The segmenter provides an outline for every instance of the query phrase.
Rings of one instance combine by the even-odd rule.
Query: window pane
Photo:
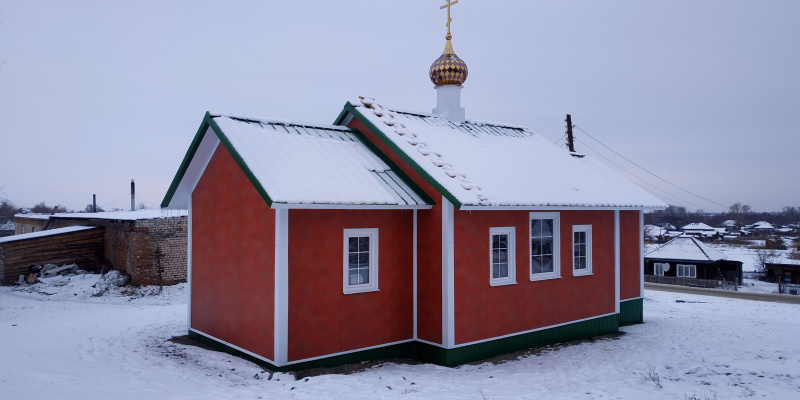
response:
[[[535,274],[543,272],[542,263],[542,257],[540,256],[535,255],[532,257],[531,268],[532,272],[530,273]]]
[[[548,273],[549,272],[554,272],[553,256],[543,256],[542,259],[542,272]]]
[[[500,235],[492,235],[492,248],[495,249],[499,247],[500,245]]]
[[[355,253],[349,253],[348,256],[348,269],[353,269],[358,267],[358,255]]]
[[[495,278],[499,278],[500,276],[500,269],[499,264],[493,264],[492,267],[492,277]]]
[[[359,268],[368,268],[369,266],[369,253],[358,253],[358,264]]]
[[[506,263],[501,263],[499,266],[500,273],[500,277],[505,278],[509,277],[508,272],[508,264]]]
[[[552,255],[553,253],[553,241],[552,237],[548,237],[546,238],[542,238],[541,241],[541,254],[546,255]]]
[[[358,238],[356,237],[352,237],[348,238],[348,251],[350,252],[354,252],[358,251]]]
[[[359,274],[357,273],[352,273],[350,274],[349,275],[349,285],[357,285],[359,280]]]
[[[535,256],[541,255],[542,253],[542,246],[541,239],[535,238],[531,240],[531,254]]]
[[[358,251],[369,251],[369,242],[370,238],[368,237],[359,237],[358,240]]]
[[[500,249],[502,250],[498,250],[499,254],[499,258],[498,262],[505,263],[509,262],[508,261],[508,250],[506,249]]]
[[[499,247],[502,248],[508,248],[508,235],[504,235],[497,235],[499,239]]]
[[[368,267],[364,269],[360,269],[359,271],[361,276],[361,279],[360,284],[368,284],[370,281],[370,274],[369,276],[370,271]]]
[[[534,237],[538,237],[542,235],[542,220],[533,219],[531,222],[531,236]]]
[[[492,263],[499,263],[500,261],[500,259],[499,250],[492,250]]]
[[[553,220],[551,219],[547,219],[545,220],[540,220],[543,222],[542,225],[542,236],[552,236],[553,234]]]

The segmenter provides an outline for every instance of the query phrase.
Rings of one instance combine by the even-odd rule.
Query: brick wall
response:
[[[51,218],[49,228],[57,228],[77,225],[105,227],[104,256],[109,267],[131,276],[133,284],[140,285],[159,284],[159,271],[162,284],[169,285],[187,280],[187,249],[188,217],[177,217],[131,220],[112,220],[89,218]]]

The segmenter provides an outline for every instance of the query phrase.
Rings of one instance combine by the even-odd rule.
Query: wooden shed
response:
[[[64,228],[42,231],[0,238],[0,284],[9,284],[18,281],[20,275],[27,275],[29,266],[37,264],[77,264],[83,269],[88,271],[99,270],[102,264],[103,256],[104,228],[100,227],[73,226]]]

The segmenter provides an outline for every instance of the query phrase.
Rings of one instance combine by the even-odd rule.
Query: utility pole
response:
[[[566,114],[567,134],[567,140],[568,148],[569,152],[573,153],[575,152],[574,143],[573,131],[572,129],[573,127],[570,114]]]
[[[134,179],[131,179],[131,211],[135,211],[135,188]]]

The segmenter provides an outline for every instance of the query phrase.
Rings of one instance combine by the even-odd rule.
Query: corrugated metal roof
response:
[[[425,200],[379,157],[374,153],[356,136],[360,133],[350,129],[332,126],[318,126],[294,124],[283,121],[244,119],[231,116],[213,116],[213,120],[244,162],[252,175],[262,186],[274,203],[293,204],[371,205],[426,206]]]
[[[370,98],[360,98],[354,103],[350,103],[352,109],[376,128],[414,163],[437,183],[456,204],[462,207],[498,206],[545,207],[665,208],[666,204],[592,157],[574,157],[528,129],[483,122],[469,121],[459,124],[438,116],[391,111]]]

